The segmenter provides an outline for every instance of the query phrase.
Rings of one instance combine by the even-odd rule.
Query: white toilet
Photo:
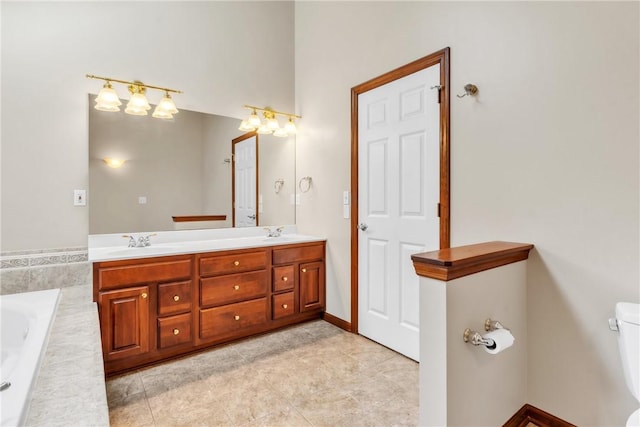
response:
[[[618,344],[626,383],[632,394],[640,402],[640,304],[620,302],[615,306],[616,319],[610,319],[610,325],[611,329],[618,330]],[[626,426],[640,426],[640,407],[628,417]]]

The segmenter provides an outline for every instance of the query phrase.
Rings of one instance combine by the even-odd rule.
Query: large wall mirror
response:
[[[119,112],[112,113],[93,109],[95,95],[89,95],[89,234],[166,231],[193,228],[223,228],[245,224],[239,221],[234,225],[234,209],[232,201],[234,160],[232,154],[232,141],[243,135],[238,129],[239,119],[183,110],[169,121],[143,116],[134,116]],[[255,197],[256,221],[251,225],[264,226],[295,224],[295,137],[280,138],[270,135],[256,135],[256,174]],[[105,158],[125,161],[119,168],[106,163]],[[188,218],[199,219],[204,216],[217,217],[209,221],[180,221]]]

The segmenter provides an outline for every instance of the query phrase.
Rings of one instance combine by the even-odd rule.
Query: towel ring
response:
[[[276,194],[279,194],[284,184],[284,180],[281,178],[274,182],[274,189]]]
[[[305,193],[309,191],[311,187],[312,183],[312,179],[309,175],[305,177],[301,178],[298,184],[299,189],[301,193]]]

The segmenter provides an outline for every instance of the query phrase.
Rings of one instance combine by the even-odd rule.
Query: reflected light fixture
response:
[[[262,108],[249,105],[242,106],[252,112],[247,119],[243,120],[240,125],[239,130],[249,132],[254,131],[260,134],[272,134],[278,137],[286,137],[289,135],[295,134],[297,130],[294,122],[294,118],[300,119],[301,116],[293,114],[276,111],[268,107]],[[288,117],[288,121],[284,127],[280,127],[277,117],[279,115]],[[256,111],[261,111],[264,118],[265,122],[262,122]]]
[[[101,111],[115,112],[120,110],[119,106],[122,104],[116,92],[111,85],[114,82],[126,84],[131,96],[129,101],[126,106],[125,113],[133,115],[147,115],[151,107],[145,95],[147,89],[152,89],[162,91],[166,94],[156,106],[152,116],[156,118],[167,119],[172,119],[174,114],[179,112],[176,107],[174,102],[169,93],[182,93],[182,91],[156,86],[150,85],[137,81],[129,81],[87,74],[85,77],[95,79],[104,80],[105,83],[95,100],[96,104],[94,108]]]
[[[125,160],[113,158],[104,158],[103,160],[107,165],[108,166],[112,168],[120,168],[125,162]]]

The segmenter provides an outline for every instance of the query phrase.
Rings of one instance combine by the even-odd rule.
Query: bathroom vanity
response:
[[[106,374],[110,375],[238,339],[274,330],[289,325],[320,317],[325,308],[325,240],[311,238],[259,239],[249,238],[242,244],[234,243],[235,249],[224,249],[225,245],[216,242],[161,246],[155,251],[167,253],[159,256],[145,256],[145,251],[129,251],[136,258],[126,258],[127,250],[112,251],[114,261],[107,255],[95,257],[101,259],[93,262],[94,301],[98,303],[104,361]],[[183,253],[172,254],[168,247]],[[228,239],[235,242],[243,239]]]

